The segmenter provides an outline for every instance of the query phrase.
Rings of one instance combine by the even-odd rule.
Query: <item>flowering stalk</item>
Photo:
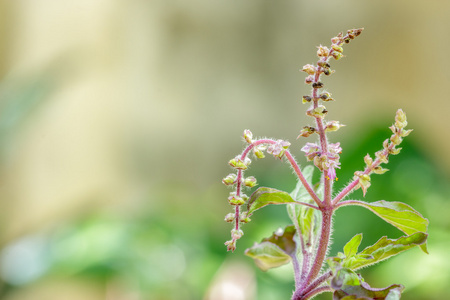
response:
[[[222,183],[235,187],[228,198],[229,203],[234,207],[234,212],[227,214],[224,220],[234,224],[231,234],[231,240],[226,242],[228,251],[235,251],[236,243],[243,235],[241,224],[249,222],[251,216],[256,210],[271,204],[285,204],[293,224],[277,231],[270,237],[246,250],[246,254],[254,259],[257,264],[263,271],[291,262],[294,268],[295,288],[292,299],[297,300],[311,299],[318,294],[330,291],[334,292],[333,299],[398,299],[403,289],[402,285],[393,285],[383,289],[373,289],[354,271],[416,246],[427,252],[426,245],[428,221],[412,208],[404,203],[380,201],[371,203],[355,200],[342,201],[348,194],[361,187],[364,197],[370,185],[370,174],[384,174],[388,170],[381,167],[381,163],[388,163],[388,157],[399,153],[401,148],[397,148],[405,137],[413,130],[406,130],[407,122],[405,114],[400,108],[397,112],[394,124],[390,128],[394,134],[383,143],[383,149],[375,153],[375,160],[368,154],[363,158],[366,165],[363,171],[356,171],[353,180],[333,198],[333,183],[337,179],[336,169],[341,169],[340,156],[342,149],[339,143],[330,143],[327,136],[328,132],[334,132],[345,126],[338,121],[325,121],[328,112],[324,102],[334,101],[330,93],[324,90],[324,84],[321,80],[322,75],[328,76],[334,73],[329,63],[331,59],[339,60],[342,56],[343,50],[342,46],[361,34],[363,29],[351,29],[346,34],[340,33],[332,39],[330,48],[320,45],[317,51],[318,60],[315,65],[307,64],[301,69],[308,74],[304,82],[312,86],[311,94],[302,97],[303,103],[310,105],[305,114],[314,119],[314,126],[303,126],[298,138],[318,134],[318,142],[307,142],[301,149],[305,154],[307,161],[312,161],[314,165],[322,174],[319,186],[312,184],[313,167],[301,168],[289,150],[291,144],[285,140],[261,139],[253,139],[253,135],[249,130],[245,130],[243,136],[248,145],[242,153],[228,162],[236,171],[224,178]],[[340,206],[357,205],[370,210],[382,219],[403,231],[406,235],[394,241],[383,237],[375,244],[358,253],[358,247],[362,238],[362,234],[354,236],[336,257],[326,258],[329,249],[333,214]],[[258,158],[264,158],[264,151],[281,160],[285,157],[298,177],[297,187],[290,193],[271,188],[261,187],[248,196],[243,193],[244,189],[256,187],[257,183],[254,177],[243,177],[251,162],[249,156],[251,152]]]

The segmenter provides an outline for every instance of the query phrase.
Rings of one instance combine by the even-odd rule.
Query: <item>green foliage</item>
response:
[[[254,259],[255,263],[261,270],[266,271],[269,269],[281,266],[290,262],[292,255],[295,255],[296,251],[296,245],[294,238],[296,231],[294,226],[288,226],[282,231],[274,232],[272,236],[264,239],[259,243],[255,243],[255,245],[245,251],[246,255]]]
[[[295,203],[295,200],[286,192],[271,188],[263,187],[259,187],[250,197],[247,207],[247,212],[249,216],[255,211],[261,208],[270,204],[280,204]]]
[[[338,257],[330,258],[328,263],[332,265],[336,263],[340,264],[345,268],[352,270],[356,270],[377,263],[414,247],[424,244],[427,239],[427,234],[421,232],[417,232],[409,236],[405,236],[397,239],[388,239],[385,235],[373,245],[366,248],[358,254],[357,251],[362,239],[362,234],[355,235],[344,247],[344,253],[339,253]]]
[[[428,233],[427,232],[429,221],[414,209],[408,205],[400,202],[388,202],[384,200],[371,203],[360,201],[352,201],[353,204],[365,207],[387,222],[391,224],[400,230],[407,234],[412,234],[418,232]],[[421,245],[421,249],[426,253],[428,253],[426,243]]]
[[[334,260],[331,263],[334,275],[330,281],[330,286],[334,289],[333,300],[372,300],[370,299],[379,300],[399,300],[404,287],[402,285],[394,284],[385,288],[373,288],[363,280],[360,274],[357,274],[349,268],[342,267],[342,265]]]

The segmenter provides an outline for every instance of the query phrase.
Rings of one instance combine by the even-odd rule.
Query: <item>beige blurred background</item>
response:
[[[256,134],[288,139],[298,148],[302,142],[295,140],[300,128],[308,122],[299,98],[309,90],[303,83],[304,75],[298,72],[303,64],[315,62],[315,47],[320,44],[328,45],[331,37],[350,28],[365,27],[363,35],[345,47],[346,58],[332,64],[337,73],[326,79],[326,85],[337,101],[329,105],[330,116],[348,126],[338,134],[344,146],[351,146],[352,139],[359,140],[371,123],[390,122],[397,108],[403,108],[414,131],[413,144],[424,153],[446,182],[450,174],[449,103],[446,89],[450,81],[450,63],[446,56],[450,43],[450,1],[317,1],[283,0],[276,1],[160,0],[28,0],[4,1],[0,2],[0,206],[0,243],[5,249],[24,238],[51,232],[93,214],[113,216],[121,220],[132,220],[148,213],[149,220],[156,214],[176,225],[170,230],[148,227],[148,231],[169,237],[163,242],[185,266],[175,273],[166,273],[174,279],[161,282],[160,286],[176,285],[177,293],[164,297],[149,290],[139,292],[120,279],[108,281],[106,286],[94,284],[86,278],[50,276],[28,284],[3,283],[2,299],[174,299],[184,294],[181,299],[195,299],[214,292],[211,275],[221,278],[213,263],[198,283],[183,278],[202,272],[201,255],[197,265],[190,265],[190,255],[175,240],[184,241],[186,227],[196,223],[199,237],[204,226],[216,228],[220,239],[228,235],[226,223],[215,227],[227,212],[226,191],[219,182],[228,171],[226,163],[241,147],[240,136],[243,129],[249,128]],[[253,274],[245,265],[247,294],[234,294],[227,299],[256,299]],[[225,258],[216,254],[216,262],[223,271],[236,266],[221,265]]]

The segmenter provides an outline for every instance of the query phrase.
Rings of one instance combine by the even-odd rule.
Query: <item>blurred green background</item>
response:
[[[307,163],[299,150],[307,139],[295,140],[301,127],[310,122],[299,99],[310,91],[299,68],[315,61],[315,46],[328,45],[331,37],[350,28],[365,27],[363,34],[344,49],[345,58],[331,64],[336,73],[324,83],[337,101],[328,105],[329,117],[348,126],[329,137],[332,142],[340,141],[343,148],[338,187],[349,181],[354,171],[364,168],[363,155],[379,150],[383,140],[389,136],[396,108],[403,108],[414,131],[404,142],[402,154],[391,159],[386,175],[374,177],[365,201],[387,200],[408,202],[430,220],[429,256],[415,249],[361,272],[375,288],[402,282],[407,288],[403,299],[447,299],[450,276],[450,214],[449,189],[450,166],[448,120],[450,109],[447,92],[450,64],[446,56],[450,43],[450,1],[330,1],[280,0],[276,1],[158,0],[26,0],[0,1],[0,264],[0,298],[8,300],[46,299],[91,300],[131,300],[214,299],[249,300],[290,299],[293,287],[291,266],[262,273],[242,251],[289,222],[284,207],[265,208],[257,213],[246,227],[235,254],[227,253],[223,244],[229,237],[230,226],[222,220],[230,209],[227,203],[228,190],[220,182],[230,171],[227,161],[242,150],[241,131],[251,129],[255,135],[287,139],[301,165]],[[402,233],[363,209],[346,207],[336,213],[332,256],[355,234],[364,233],[362,248],[384,236],[397,237]],[[252,165],[248,173],[257,177],[260,185],[291,191],[296,184],[289,167],[269,157]],[[359,190],[352,198],[363,198]],[[329,293],[320,299],[331,299]]]

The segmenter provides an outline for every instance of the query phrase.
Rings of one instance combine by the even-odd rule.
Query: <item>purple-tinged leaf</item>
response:
[[[399,300],[404,287],[401,285],[396,284],[383,288],[373,288],[362,279],[360,275],[346,268],[341,268],[331,280],[331,287],[336,290],[333,295],[333,300]]]

